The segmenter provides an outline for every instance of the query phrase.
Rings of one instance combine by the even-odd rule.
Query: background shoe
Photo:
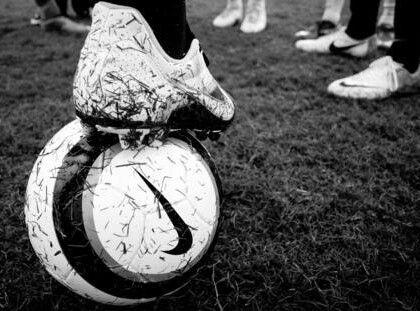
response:
[[[80,21],[77,21],[65,16],[58,16],[54,17],[40,21],[38,25],[47,31],[61,31],[71,33],[88,33],[90,30],[90,26]]]
[[[379,24],[377,28],[377,44],[378,48],[388,50],[391,46],[395,38],[394,29],[395,28],[391,25],[387,24]]]
[[[386,56],[379,59],[370,64],[368,68],[361,72],[349,77],[335,81],[329,85],[328,92],[334,95],[341,97],[364,99],[378,99],[385,98],[396,92],[415,85],[420,86],[420,67],[416,72],[412,74],[405,69],[402,65],[394,61],[390,56]]]
[[[209,72],[197,40],[193,41],[187,55],[181,60],[172,58],[163,50],[143,16],[136,9],[100,2],[95,6],[92,14],[93,26],[82,49],[80,58],[73,85],[73,99],[77,116],[86,123],[108,127],[126,129],[154,128],[224,130],[231,123],[234,113],[234,103]]]
[[[243,16],[243,5],[242,0],[229,0],[226,7],[213,21],[213,25],[216,27],[229,27],[234,25],[242,20]]]
[[[42,22],[42,17],[39,13],[35,13],[33,17],[30,20],[30,25],[36,26],[40,26],[40,25]]]
[[[39,26],[47,31],[62,31],[72,33],[87,33],[90,29],[90,20],[87,1],[83,1],[83,6],[75,6],[73,1],[64,2],[48,1],[41,6],[37,6],[36,11],[33,18],[30,19],[30,25]]]
[[[255,33],[263,31],[266,28],[267,22],[266,5],[265,0],[248,0],[246,10],[245,17],[240,28],[242,32],[247,33]]]
[[[295,39],[299,40],[308,39],[315,39],[322,36],[330,34],[339,30],[340,26],[330,21],[326,20],[322,20],[317,22],[313,25],[305,29],[299,31],[294,34],[295,38]]]
[[[356,57],[364,57],[376,48],[376,37],[374,36],[364,40],[357,40],[350,38],[345,32],[345,28],[340,30],[332,33],[315,39],[300,40],[295,43],[295,47],[300,50],[307,52],[316,53],[331,54],[351,56]]]

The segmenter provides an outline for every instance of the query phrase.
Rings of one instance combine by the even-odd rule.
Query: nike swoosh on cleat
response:
[[[370,86],[365,85],[349,84],[345,83],[347,82],[342,81],[339,85],[344,87],[348,87],[353,88],[353,87],[364,88],[373,88],[380,89],[380,87]]]
[[[334,43],[335,42],[332,42],[329,47],[330,52],[334,54],[342,54],[349,50],[350,49],[360,45],[364,42],[351,45],[340,47],[335,46]]]
[[[159,190],[156,189],[139,171],[135,170],[136,172],[142,179],[154,194],[159,201],[168,216],[174,227],[178,235],[178,244],[172,250],[162,251],[166,253],[172,255],[180,255],[185,253],[191,248],[192,244],[192,235],[191,231],[189,227],[183,220],[168,201]]]

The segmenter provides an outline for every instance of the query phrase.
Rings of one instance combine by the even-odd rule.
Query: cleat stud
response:
[[[196,137],[200,140],[202,141],[206,139],[207,138],[207,134],[203,131],[195,131]]]
[[[209,135],[209,139],[213,141],[215,141],[219,139],[221,135],[220,134],[219,132],[210,132]]]

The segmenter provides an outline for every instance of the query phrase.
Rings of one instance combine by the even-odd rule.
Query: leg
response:
[[[329,21],[335,24],[339,23],[341,18],[341,14],[345,1],[346,0],[326,0],[325,3],[325,7],[324,12],[322,18],[323,21]]]
[[[245,33],[255,33],[263,31],[266,27],[267,23],[266,4],[266,0],[248,0],[246,6],[244,19],[241,25],[240,30]]]
[[[366,39],[375,34],[376,28],[376,23],[378,15],[380,0],[371,0],[367,1],[363,0],[351,0],[350,8],[351,12],[351,17],[348,24],[346,31],[347,35],[354,39],[358,40],[362,40]]]
[[[185,0],[173,0],[169,1],[163,0],[146,1],[140,0],[114,0],[109,2],[119,5],[129,6],[139,10],[151,27],[159,42],[167,53],[174,58],[182,58],[188,51],[194,36],[189,27],[186,17],[186,9]]]
[[[395,61],[402,64],[408,71],[412,73],[416,71],[419,65],[420,49],[420,43],[418,30],[420,29],[420,23],[418,18],[418,14],[420,11],[420,5],[419,1],[407,0],[399,0],[396,2],[395,17],[395,35],[396,39],[392,46],[389,54]]]

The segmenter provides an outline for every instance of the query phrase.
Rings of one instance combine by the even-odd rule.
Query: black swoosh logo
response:
[[[379,88],[377,87],[376,87],[365,85],[352,84],[348,84],[344,81],[343,81],[339,83],[341,84],[340,85],[344,87],[351,87],[366,88]]]
[[[168,201],[159,190],[156,189],[139,171],[135,170],[142,179],[158,199],[163,208],[168,216],[174,227],[177,232],[179,238],[178,243],[172,250],[162,251],[166,253],[172,255],[180,255],[185,253],[191,248],[192,244],[192,235],[191,231],[189,227],[183,220]]]
[[[331,53],[337,54],[341,54],[352,48],[353,48],[361,44],[362,43],[358,43],[351,45],[340,47],[335,46],[333,41],[330,45],[329,49]]]

